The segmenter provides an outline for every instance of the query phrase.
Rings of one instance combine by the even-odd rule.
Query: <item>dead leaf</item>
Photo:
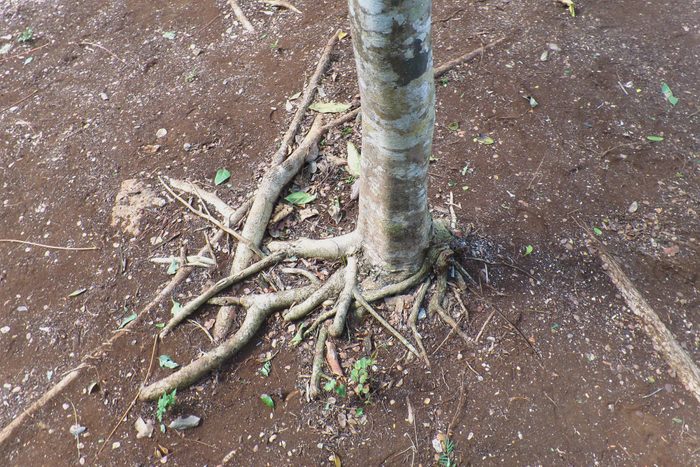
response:
[[[332,341],[328,340],[326,343],[326,360],[333,373],[334,374],[339,377],[345,377],[341,366],[339,362],[339,359],[336,347]]]
[[[316,209],[312,208],[304,208],[306,209],[301,209],[299,212],[300,221],[303,221],[307,219],[318,215],[319,213]]]
[[[145,154],[149,154],[150,155],[154,154],[159,151],[159,150],[161,146],[157,144],[153,145],[145,145],[141,148]]]
[[[274,225],[279,222],[292,213],[294,209],[291,205],[285,204],[278,204],[275,209],[272,216],[270,223]]]
[[[675,244],[671,246],[666,248],[663,248],[663,252],[668,256],[672,257],[678,254],[680,250],[679,246]]]

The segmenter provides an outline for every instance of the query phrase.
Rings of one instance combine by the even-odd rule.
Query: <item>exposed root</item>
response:
[[[328,331],[332,337],[339,337],[343,332],[345,326],[346,318],[353,296],[353,290],[356,286],[358,270],[357,260],[353,255],[347,259],[348,263],[345,270],[344,286],[339,296],[335,305],[335,315],[333,323],[329,327]]]
[[[254,28],[238,4],[236,0],[228,0],[227,2],[232,9],[236,18],[242,25],[247,32],[255,32]]]
[[[487,50],[501,43],[507,38],[502,37],[501,38],[454,59],[450,60],[439,66],[434,68],[434,75],[436,79],[448,71],[481,55]]]
[[[472,339],[463,331],[459,328],[459,324],[454,320],[444,308],[442,304],[446,290],[447,280],[447,256],[452,252],[444,252],[438,259],[436,267],[438,276],[437,277],[436,288],[429,305],[429,314],[438,314],[444,322],[450,326],[455,332],[459,334],[466,343],[471,346],[473,343]]]
[[[341,268],[334,272],[331,276],[323,285],[315,290],[310,296],[300,303],[291,307],[282,317],[287,321],[292,321],[300,319],[304,317],[310,313],[322,303],[326,300],[337,294],[341,289],[345,272],[345,268]]]
[[[219,281],[214,285],[206,290],[196,298],[183,307],[176,315],[174,315],[161,332],[161,337],[165,337],[174,327],[184,320],[216,294],[220,292],[234,284],[243,280],[280,261],[285,255],[282,251],[268,256],[238,273],[229,276]]]
[[[417,344],[423,358],[427,366],[430,367],[431,365],[420,334],[417,329],[417,320],[422,303],[429,287],[429,282],[425,281],[421,286],[416,294],[411,312],[409,318],[409,325],[413,333],[414,338]]]
[[[255,245],[260,245],[275,204],[280,195],[282,190],[296,175],[302,166],[308,153],[312,147],[316,146],[322,134],[320,132],[322,117],[317,116],[304,140],[290,156],[282,163],[274,166],[266,173],[260,185],[243,228],[241,235]],[[231,274],[235,274],[246,268],[252,259],[254,252],[245,243],[238,243],[231,268]],[[231,326],[232,316],[231,309],[224,307],[219,312],[216,321],[217,337],[223,337]]]
[[[420,358],[421,356],[412,344],[405,338],[392,326],[382,317],[377,313],[362,295],[357,288],[353,288],[353,293],[355,300],[369,312],[376,320],[405,346],[411,353]]]
[[[211,350],[174,373],[142,389],[139,398],[143,400],[153,400],[158,398],[166,391],[189,386],[214,369],[218,367],[238,352],[252,339],[268,317],[274,312],[289,307],[292,303],[304,300],[315,290],[315,286],[306,286],[301,288],[282,291],[275,293],[247,296],[241,298],[241,303],[247,310],[245,318],[239,329],[229,338],[217,347]]]
[[[323,239],[314,239],[302,238],[292,242],[271,242],[267,245],[269,250],[273,252],[278,251],[286,251],[289,256],[293,256],[305,258],[328,259],[338,259],[344,256],[349,256],[357,252],[360,246],[360,237],[358,231],[356,231],[340,236]]]
[[[335,308],[332,309],[320,314],[313,322],[302,334],[302,338],[305,338],[309,336],[317,329],[320,324],[334,316],[336,312]]]
[[[320,282],[316,276],[311,272],[304,269],[298,268],[282,268],[280,272],[287,274],[300,275],[308,279],[311,284],[316,285],[320,285]]]
[[[326,327],[322,326],[319,332],[315,347],[311,376],[309,384],[309,390],[308,394],[311,399],[314,399],[318,397],[320,393],[320,387],[321,371],[324,359],[324,355],[325,345],[328,333]]]

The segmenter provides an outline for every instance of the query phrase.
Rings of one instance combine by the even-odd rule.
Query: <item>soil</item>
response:
[[[308,380],[313,342],[288,346],[295,330],[275,315],[247,350],[193,388],[181,391],[164,421],[192,413],[203,419],[199,427],[179,433],[172,429],[137,440],[135,419],[155,420],[156,403],[137,403],[109,441],[104,441],[131,402],[148,369],[156,323],[168,318],[172,303],[166,303],[120,340],[69,388],[27,421],[0,450],[3,465],[221,465],[332,465],[334,455],[345,465],[436,465],[433,440],[451,426],[457,465],[698,465],[700,461],[700,410],[660,357],[586,245],[584,227],[593,228],[689,354],[700,361],[700,183],[699,81],[700,9],[698,2],[578,1],[574,18],[557,1],[455,1],[434,3],[434,51],[437,64],[505,35],[507,41],[438,80],[431,201],[435,217],[449,217],[449,194],[453,192],[457,219],[483,253],[512,259],[535,278],[506,266],[464,262],[483,287],[461,295],[470,314],[457,319],[466,333],[480,340],[470,348],[433,316],[418,322],[433,366],[403,359],[404,349],[371,321],[353,321],[350,334],[335,340],[346,372],[360,356],[375,355],[369,401],[327,393],[317,402],[299,397]],[[245,34],[224,0],[152,2],[6,0],[0,9],[0,237],[73,247],[96,246],[96,251],[64,251],[0,242],[0,393],[0,425],[5,426],[117,329],[126,316],[141,309],[168,280],[167,266],[148,261],[155,256],[178,256],[182,245],[198,250],[209,227],[168,197],[157,179],[160,174],[199,182],[235,207],[254,189],[293,113],[292,95],[301,91],[333,29],[348,29],[346,2],[294,0],[302,15],[250,1],[239,2],[257,31]],[[345,156],[345,139],[359,143],[359,124],[330,132],[314,165],[294,182],[320,195],[310,206],[320,214],[302,221],[298,211],[271,231],[282,238],[331,235],[351,230],[356,208],[346,174],[328,156]],[[353,102],[357,93],[351,43],[346,37],[336,49],[319,100]],[[212,346],[202,329],[188,322],[161,343],[157,351],[183,364]],[[217,244],[218,269],[197,271],[172,297],[182,303],[225,273],[230,243]],[[389,300],[379,308],[405,333],[407,300]],[[210,306],[193,317],[205,328],[217,310]],[[260,375],[260,356],[274,356],[268,378]],[[215,188],[214,173],[225,166],[233,177]],[[343,217],[338,225],[328,210],[338,196]],[[680,102],[671,106],[660,90],[666,82]],[[497,313],[484,325],[496,306],[522,332],[522,336]],[[31,26],[33,40],[19,44],[16,37]],[[129,216],[123,223],[112,219],[116,205]],[[264,392],[277,403],[273,411],[259,401]],[[76,423],[88,429],[76,440],[69,428]],[[323,276],[335,265],[310,262]],[[245,290],[270,286],[260,280],[246,283]],[[487,134],[495,144],[480,144],[473,138]],[[462,308],[450,297],[449,308],[456,317]],[[173,371],[156,367],[152,380]]]

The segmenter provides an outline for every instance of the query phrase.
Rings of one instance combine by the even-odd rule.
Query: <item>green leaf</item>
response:
[[[355,409],[355,416],[358,417],[360,417],[364,415],[364,408],[360,407]]]
[[[449,130],[454,132],[458,131],[460,127],[458,122],[452,122],[447,125],[447,126]]]
[[[261,401],[268,407],[274,410],[275,404],[273,400],[268,394],[262,394],[260,397]]]
[[[221,168],[217,170],[214,181],[217,186],[222,184],[226,182],[230,178],[231,174],[228,170],[224,168]]]
[[[157,405],[157,409],[156,416],[158,421],[162,423],[163,416],[169,408],[175,404],[176,398],[176,389],[175,389],[168,395],[167,391],[162,394],[158,400]],[[164,427],[162,427],[162,431],[164,431]]]
[[[173,275],[178,271],[179,267],[179,263],[177,259],[176,258],[172,258],[171,262],[166,272],[169,275]]]
[[[18,37],[18,42],[23,43],[31,42],[33,39],[33,30],[31,27],[27,27]]]
[[[679,99],[673,95],[673,93],[668,85],[664,82],[662,82],[662,84],[661,89],[662,93],[668,102],[673,106],[677,105],[679,101]]]
[[[179,365],[171,359],[171,357],[167,355],[160,355],[159,358],[159,365],[161,368],[165,368],[172,369],[177,368]]]
[[[167,31],[162,34],[162,35],[165,39],[172,40],[174,40],[176,36],[176,32],[174,31]]]
[[[300,344],[303,339],[306,326],[305,324],[300,324],[299,328],[294,336],[290,341],[290,345],[294,347]]]
[[[167,325],[164,323],[155,323],[154,326],[158,329],[162,329]]]
[[[87,289],[88,288],[81,288],[72,292],[67,296],[70,297],[75,297],[80,295],[84,293]]]
[[[298,191],[290,194],[284,199],[294,205],[303,205],[307,204],[316,199],[316,194],[312,195],[302,191]]]
[[[675,417],[671,420],[675,423],[678,424],[683,424],[683,420],[677,417]]]
[[[334,390],[336,386],[337,383],[335,379],[331,379],[331,380],[324,384],[323,389],[328,392],[330,392]]]
[[[656,135],[650,135],[646,136],[646,139],[652,142],[660,142],[664,140],[664,137]]]
[[[268,377],[271,371],[271,361],[267,360],[262,366],[259,370],[259,372],[262,376],[267,377]]]
[[[595,235],[600,236],[602,235],[602,230],[597,227],[593,227],[593,231]]]
[[[174,315],[175,315],[180,312],[183,307],[182,306],[180,303],[173,299],[171,299],[173,304],[171,308],[171,314]]]
[[[344,384],[340,384],[336,387],[335,391],[339,396],[344,398],[345,397],[347,396],[347,389],[345,385]]]
[[[332,102],[322,103],[318,102],[309,106],[309,109],[313,110],[320,113],[339,113],[347,111],[351,107],[350,104]]]
[[[486,145],[490,145],[494,144],[495,141],[490,137],[489,136],[484,134],[481,134],[475,138],[474,137],[474,141],[480,144]]]
[[[118,329],[122,329],[123,328],[128,324],[136,319],[137,315],[138,314],[134,312],[129,315],[123,319],[118,328]]]
[[[527,256],[533,253],[534,249],[532,245],[527,245],[524,249],[523,256]]]
[[[361,156],[359,151],[353,143],[348,141],[347,146],[347,154],[348,172],[355,177],[360,177],[361,167],[360,160]]]

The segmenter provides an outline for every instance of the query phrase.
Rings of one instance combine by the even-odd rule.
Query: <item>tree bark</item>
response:
[[[365,256],[373,263],[386,271],[412,273],[420,268],[429,246],[431,223],[428,208],[427,175],[432,146],[435,100],[431,38],[431,0],[349,0],[350,19],[362,106],[362,149],[358,229],[362,236]]]

